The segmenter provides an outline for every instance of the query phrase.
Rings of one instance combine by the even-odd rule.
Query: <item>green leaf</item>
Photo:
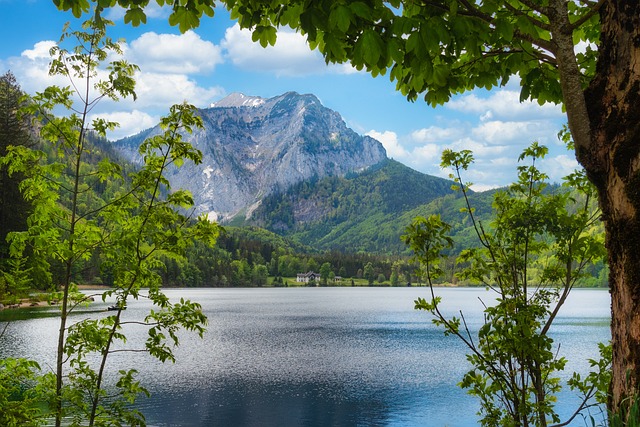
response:
[[[352,18],[352,10],[348,7],[342,4],[338,4],[335,8],[333,8],[329,16],[329,25],[330,29],[337,27],[341,32],[347,32],[350,26]]]
[[[506,18],[499,18],[495,20],[495,29],[496,33],[508,42],[510,42],[513,40],[514,32],[514,25]]]
[[[325,54],[331,61],[341,62],[345,60],[347,55],[346,54],[345,46],[341,40],[333,36],[332,33],[324,33]]]
[[[353,12],[356,15],[362,18],[366,19],[370,19],[372,15],[372,11],[370,7],[366,4],[362,2],[358,1],[353,3],[352,2],[349,6],[349,7]]]
[[[274,45],[276,41],[276,31],[275,27],[267,26],[257,26],[252,34],[252,41],[257,42],[264,48],[270,45]]]
[[[124,19],[125,25],[130,23],[135,27],[139,26],[141,23],[146,25],[147,19],[145,12],[140,8],[132,8],[127,10],[125,14]]]

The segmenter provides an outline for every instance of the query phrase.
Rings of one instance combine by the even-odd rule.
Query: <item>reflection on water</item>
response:
[[[184,297],[201,303],[210,323],[204,340],[185,333],[177,353],[177,363],[164,365],[138,353],[115,354],[110,363],[113,371],[126,367],[137,367],[143,384],[152,392],[152,397],[138,402],[149,424],[159,426],[465,426],[476,425],[477,402],[455,386],[466,369],[465,349],[453,338],[445,336],[431,323],[427,313],[413,311],[413,302],[417,296],[427,296],[427,288],[320,288],[280,289],[229,289],[167,290],[172,298]],[[575,290],[558,319],[553,334],[562,343],[560,354],[571,356],[567,371],[588,369],[587,358],[598,356],[595,343],[609,339],[609,296],[605,290]],[[57,329],[55,318],[14,322],[9,331],[10,337],[1,343],[3,355],[31,355],[41,361],[51,364]],[[443,298],[444,309],[453,314],[462,309],[471,328],[476,330],[482,321],[482,300],[491,298],[483,289],[438,289]],[[141,319],[150,307],[145,300],[129,303],[126,319]],[[144,329],[128,330],[130,346],[143,341]],[[559,413],[567,414],[572,409],[567,405],[559,407]],[[562,395],[561,402],[570,401]]]

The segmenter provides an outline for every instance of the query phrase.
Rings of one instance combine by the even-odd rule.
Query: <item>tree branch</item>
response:
[[[549,24],[536,18],[533,16],[529,15],[521,10],[514,7],[506,1],[504,6],[513,14],[517,16],[522,16],[528,19],[533,25],[541,28],[546,31],[550,31],[550,27]],[[533,9],[538,12],[544,16],[547,16],[543,12]],[[522,0],[521,1],[526,5],[526,3]]]
[[[576,21],[570,25],[570,29],[572,32],[581,26],[599,12],[600,8],[604,5],[605,0],[598,0],[598,3],[586,2],[592,9]]]
[[[519,0],[522,4],[529,8],[533,11],[540,13],[540,14],[545,16],[547,15],[545,10],[541,7],[530,0]]]

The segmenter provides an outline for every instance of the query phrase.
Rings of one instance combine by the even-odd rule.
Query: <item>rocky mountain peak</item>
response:
[[[254,96],[248,96],[238,92],[234,92],[221,100],[211,104],[211,108],[222,108],[245,107],[257,107],[262,105],[265,103],[265,99],[260,97]]]
[[[203,164],[185,166],[172,172],[169,179],[174,188],[184,188],[192,192],[199,213],[206,213],[219,220],[231,218],[237,215],[248,217],[267,195],[285,190],[293,185],[306,180],[328,176],[343,176],[349,173],[361,171],[386,159],[386,152],[381,143],[367,136],[359,135],[348,127],[338,113],[323,106],[316,96],[310,94],[302,95],[295,92],[289,92],[269,99],[235,93],[213,104],[211,108],[199,110],[205,127],[184,137],[203,153]],[[116,143],[122,153],[135,160],[137,146],[147,137],[159,131],[155,128]]]

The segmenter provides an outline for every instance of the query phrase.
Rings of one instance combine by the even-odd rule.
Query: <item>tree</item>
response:
[[[311,272],[312,272],[316,271],[319,267],[317,262],[314,258],[310,258],[307,262],[307,270]],[[296,273],[297,272],[293,272],[292,275],[295,275]]]
[[[0,424],[7,426],[34,426],[41,425],[40,420],[40,414],[37,406],[41,401],[43,393],[37,387],[40,366],[35,362],[23,359],[0,359]]]
[[[338,275],[342,277],[342,278],[346,278],[347,274],[346,269],[344,266],[341,266],[339,270]]]
[[[232,270],[231,283],[232,286],[246,286],[251,278],[251,269],[246,260],[242,259],[243,260],[233,260],[231,263]]]
[[[32,139],[29,129],[29,122],[19,114],[19,109],[24,105],[23,94],[14,76],[10,71],[0,77],[0,157],[6,156],[8,146],[30,146]],[[27,227],[26,219],[31,208],[20,192],[19,185],[22,180],[23,176],[16,172],[10,173],[7,166],[2,166],[0,170],[0,261],[9,257],[9,248],[6,240],[9,232],[16,231],[24,231]],[[19,211],[23,215],[16,215]]]
[[[375,271],[372,263],[368,262],[364,267],[363,276],[361,277],[365,278],[368,282],[369,286],[373,285],[375,278]]]
[[[320,277],[322,285],[326,286],[331,272],[332,272],[332,267],[330,263],[326,262],[321,265],[320,270]]]
[[[291,0],[280,2],[257,2],[249,0],[225,0],[225,4],[241,27],[253,29],[253,40],[264,46],[276,43],[277,27],[288,26],[306,35],[310,46],[321,51],[327,62],[349,62],[360,70],[365,69],[374,76],[388,73],[398,90],[414,101],[420,93],[431,106],[446,102],[451,95],[475,88],[490,88],[506,83],[514,74],[520,78],[521,99],[535,99],[540,103],[563,103],[579,161],[597,190],[606,231],[612,305],[613,372],[611,410],[623,410],[640,390],[640,252],[637,246],[640,241],[640,155],[639,98],[640,75],[636,66],[640,57],[640,2],[632,0],[487,0],[480,2],[464,0],[401,0],[360,2]],[[183,31],[198,26],[203,15],[213,16],[214,0],[196,0],[188,2],[156,1],[173,9],[168,21]],[[149,1],[123,0],[117,3],[126,9],[125,21],[136,25],[146,20],[143,9]],[[89,9],[89,0],[53,0],[61,10],[71,10],[77,17]],[[586,45],[585,52],[576,52],[574,45],[580,41]],[[101,6],[116,3],[100,1]]]
[[[398,261],[393,263],[391,272],[390,279],[391,286],[398,286],[399,282],[399,269],[400,267]]]
[[[253,284],[257,286],[261,287],[266,285],[268,280],[268,269],[266,265],[260,264],[255,264],[253,268]]]
[[[105,158],[96,165],[87,162],[86,158],[97,153],[90,138],[103,135],[116,124],[98,118],[89,123],[88,116],[92,108],[103,99],[135,96],[133,74],[138,68],[119,59],[108,64],[105,80],[95,81],[99,64],[111,54],[122,54],[119,45],[106,36],[107,21],[100,19],[99,8],[80,31],[65,30],[59,44],[53,49],[50,73],[68,77],[72,86],[61,88],[54,85],[33,96],[24,108],[24,112],[42,119],[40,136],[55,156],[56,161],[48,162],[45,153],[22,146],[10,146],[1,162],[12,170],[24,174],[23,193],[34,206],[27,231],[11,233],[11,255],[19,259],[27,248],[50,270],[57,261],[64,267],[60,283],[54,283],[54,297],[61,302],[60,324],[55,371],[44,375],[44,389],[51,393],[44,398],[52,403],[48,416],[54,418],[56,427],[66,418],[73,420],[73,425],[144,425],[144,416],[131,405],[138,395],[148,393],[135,379],[136,369],[122,370],[114,389],[107,392],[104,382],[107,361],[112,353],[124,350],[115,347],[126,342],[125,327],[146,326],[148,335],[144,348],[130,351],[145,351],[161,361],[174,360],[173,348],[178,342],[178,329],[192,330],[202,335],[207,320],[198,304],[183,300],[172,302],[160,291],[161,279],[158,271],[164,267],[163,258],[183,259],[186,249],[197,238],[210,245],[218,235],[218,227],[203,217],[196,220],[178,211],[188,212],[194,203],[191,196],[183,190],[172,191],[164,174],[169,166],[179,167],[186,161],[200,162],[201,154],[183,140],[183,136],[202,124],[193,106],[185,104],[173,106],[168,116],[161,119],[161,133],[144,141],[139,150],[143,163],[139,170],[124,175],[120,166]],[[117,309],[109,316],[72,322],[72,312],[88,297],[78,291],[73,274],[79,264],[96,254],[100,254],[102,263],[112,276],[114,286],[100,295],[104,299],[115,296]],[[142,321],[123,321],[122,312],[128,300],[147,297],[154,307]],[[119,189],[112,198],[103,201],[91,186],[95,182],[119,183]],[[71,110],[68,116],[58,116],[51,112],[57,108]],[[68,38],[78,43],[70,52],[65,47]]]
[[[433,287],[434,279],[443,272],[440,266],[443,250],[452,246],[453,240],[448,234],[451,227],[441,221],[439,216],[415,218],[403,239],[410,245],[422,267],[419,272],[430,287],[431,299],[418,298],[416,308],[430,311],[435,324],[443,327],[445,334],[457,336],[469,349],[468,359],[472,367],[459,384],[480,399],[481,425],[486,426],[547,426],[550,422],[561,423],[553,408],[557,393],[562,389],[557,373],[565,368],[566,358],[557,356],[557,347],[549,335],[553,322],[573,287],[589,265],[605,256],[602,238],[588,232],[601,213],[594,205],[593,190],[582,173],[574,173],[565,180],[581,194],[583,199],[571,198],[568,191],[548,192],[546,182],[547,176],[536,168],[536,161],[547,154],[546,148],[534,143],[521,154],[520,160],[530,159],[530,166],[518,166],[518,181],[494,196],[494,219],[490,225],[479,223],[469,202],[467,186],[461,179],[461,171],[466,170],[472,160],[469,150],[458,153],[447,150],[443,153],[443,166],[454,168],[454,178],[467,203],[467,210],[481,247],[463,250],[458,259],[466,266],[461,272],[461,277],[483,285],[495,293],[495,303],[485,301],[484,322],[475,336],[468,327],[464,315],[448,318],[440,310],[440,297],[436,296]],[[590,400],[595,397],[600,404],[606,401],[610,356],[608,347],[601,345],[602,360],[592,363],[597,369],[584,381],[576,374],[569,384],[581,394],[582,400],[573,415],[561,425],[567,425],[583,410],[592,404]]]

